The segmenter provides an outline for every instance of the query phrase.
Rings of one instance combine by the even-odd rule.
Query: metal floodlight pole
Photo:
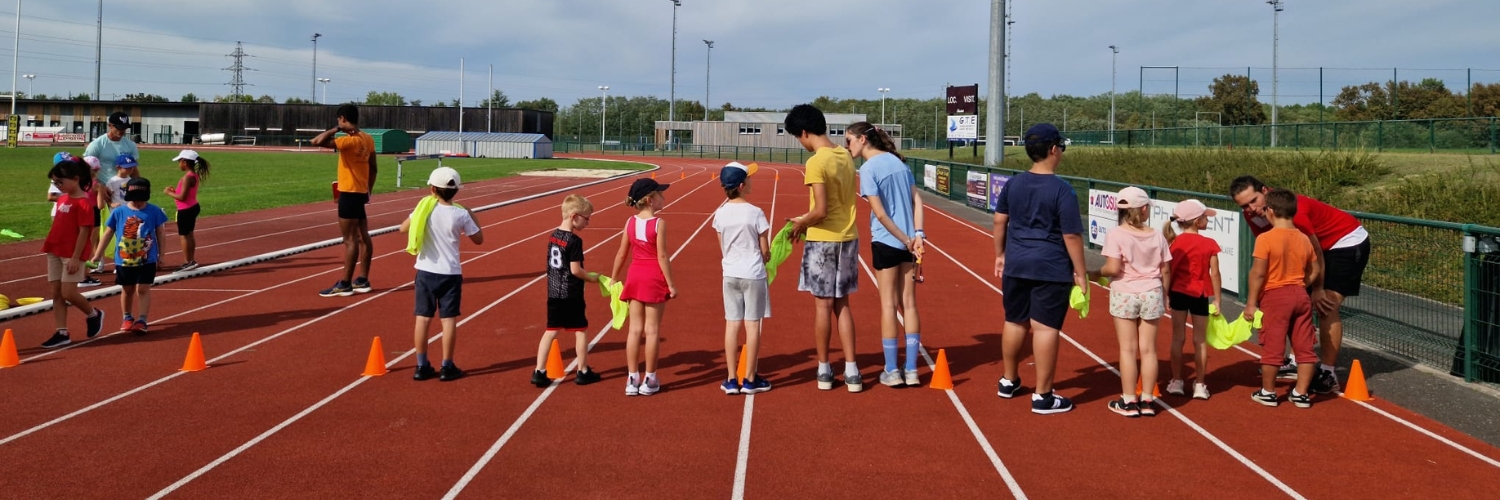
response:
[[[11,103],[9,119],[7,126],[7,148],[15,148],[18,146],[15,140],[10,139],[18,136],[19,120],[16,114],[17,102],[16,95],[18,84],[18,70],[20,29],[21,9],[22,0],[17,0],[15,27],[15,33],[13,53],[13,61]]]
[[[492,128],[494,100],[493,71],[493,64],[489,64],[489,87],[487,117],[487,132],[493,132]]]
[[[1116,114],[1116,98],[1117,56],[1119,51],[1116,45],[1110,45],[1109,48],[1112,52],[1111,90],[1110,94],[1111,102],[1109,118],[1110,122],[1109,128],[1111,145],[1115,142]]]
[[[1279,13],[1284,10],[1282,0],[1268,0],[1267,3],[1273,7],[1273,69],[1272,108],[1270,147],[1277,147],[1277,127],[1279,84],[1278,76],[1279,38]]]
[[[311,38],[313,46],[312,74],[313,78],[313,83],[312,94],[309,98],[316,100],[317,96],[316,94],[317,72],[316,68],[317,60],[317,41],[322,35],[319,33],[314,33]]]
[[[326,104],[327,102],[326,94],[327,90],[327,85],[331,80],[328,78],[318,78],[317,81],[323,84],[323,88],[322,99],[320,104]]]
[[[1005,89],[1003,88],[1005,59],[1006,5],[1005,0],[991,0],[991,27],[990,34],[986,129],[987,145],[984,155],[985,165],[999,166],[1003,161],[1004,141]]]
[[[101,86],[101,69],[102,47],[102,22],[103,0],[99,0],[98,5],[96,25],[96,68],[94,96],[94,100],[100,100]]]
[[[602,92],[601,103],[601,136],[600,140],[601,148],[601,152],[604,148],[606,130],[607,108],[607,92],[610,87],[608,86],[599,86],[598,89]]]
[[[881,95],[881,126],[886,124],[885,104],[886,94],[891,90],[888,88],[878,88],[877,90]]]
[[[710,40],[704,40],[707,47],[705,90],[705,99],[704,103],[705,113],[704,121],[709,121],[709,115],[711,80],[711,51],[715,42]]]
[[[28,98],[34,98],[34,80],[37,76],[34,74],[27,74],[25,75],[20,75],[24,78],[28,79]]]
[[[681,6],[681,0],[671,0],[673,4],[672,29],[671,37],[672,41],[670,78],[669,105],[668,147],[671,148],[674,144],[674,139],[675,115],[675,48],[677,16],[677,8]]]
[[[457,103],[458,119],[458,134],[461,152],[467,153],[467,149],[462,140],[463,132],[464,106],[463,102],[464,94],[465,70],[465,60],[461,56],[460,65],[460,95]]]

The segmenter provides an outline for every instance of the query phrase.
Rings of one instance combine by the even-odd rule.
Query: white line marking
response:
[[[152,292],[214,292],[237,293],[244,293],[257,292],[261,290],[236,289],[212,289],[190,288],[162,288],[152,287]]]

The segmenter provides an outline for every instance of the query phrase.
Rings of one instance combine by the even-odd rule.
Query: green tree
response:
[[[559,109],[558,103],[550,98],[543,97],[536,100],[521,101],[515,104],[515,108],[528,109],[556,113]]]
[[[419,99],[415,99],[415,100],[410,101],[409,105],[415,107],[421,107],[423,102],[423,101]]]
[[[447,103],[443,101],[439,101],[432,107],[437,107],[444,108],[449,107]]]
[[[510,101],[508,96],[500,89],[494,89],[492,95],[488,98],[482,101],[478,106],[482,108],[489,108],[492,102],[494,108],[506,108],[510,106]]]
[[[170,102],[167,98],[159,95],[142,93],[138,93],[134,94],[127,94],[120,100],[131,102]]]
[[[190,103],[199,102],[199,98],[193,93],[189,93],[181,96],[180,102],[186,103]]]
[[[1266,123],[1266,112],[1257,99],[1259,91],[1258,83],[1243,75],[1226,74],[1215,79],[1209,87],[1210,95],[1198,98],[1196,104],[1199,111],[1222,113],[1225,125],[1258,124]]]
[[[256,101],[253,96],[247,94],[243,94],[238,96],[230,95],[226,96],[220,95],[216,95],[212,101],[222,103],[251,103]]]
[[[253,101],[259,103],[268,103],[273,104],[276,102],[274,97],[269,95],[263,95]]]
[[[381,92],[372,90],[367,95],[364,104],[368,105],[391,106],[405,106],[406,102],[405,98],[397,92]]]
[[[80,101],[87,101],[92,100],[91,96],[85,92],[80,94],[74,95],[69,100]]]
[[[285,100],[285,104],[317,104],[310,100],[305,99],[298,97],[290,97]]]

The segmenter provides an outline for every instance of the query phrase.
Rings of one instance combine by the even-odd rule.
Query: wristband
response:
[[[919,229],[914,232],[915,237],[920,237],[925,239],[925,232]]]

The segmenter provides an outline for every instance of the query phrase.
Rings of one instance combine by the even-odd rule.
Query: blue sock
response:
[[[898,339],[882,339],[882,344],[885,362],[885,371],[889,372],[897,370],[898,343]]]
[[[423,353],[416,354],[417,362],[418,366],[430,366],[430,363],[426,354]]]
[[[455,366],[452,360],[450,359],[445,359],[442,364],[443,368],[454,368]]]
[[[920,338],[920,333],[907,333],[905,337],[906,355],[905,370],[909,371],[913,371],[917,369],[917,357],[919,356]]]
[[[141,315],[135,318],[135,319],[141,322],[147,322],[147,315]]]
[[[125,313],[122,319],[125,321],[132,321],[133,319],[132,315],[128,313]]]

